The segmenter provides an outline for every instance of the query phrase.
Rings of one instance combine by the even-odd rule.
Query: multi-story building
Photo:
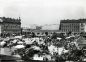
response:
[[[67,19],[68,20],[61,20],[60,23],[60,29],[62,33],[66,33],[70,32],[77,33],[86,32],[86,19],[71,20]]]
[[[4,34],[17,34],[21,33],[21,19],[20,18],[18,19],[8,18],[4,17],[0,17],[0,35],[1,33]]]

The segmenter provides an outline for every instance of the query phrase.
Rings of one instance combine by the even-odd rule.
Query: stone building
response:
[[[86,32],[86,19],[71,20],[67,19],[68,20],[62,20],[60,21],[60,25],[59,29],[60,29],[62,33],[66,33],[70,32],[77,33]]]
[[[10,34],[8,35],[16,34],[20,34],[21,32],[21,19],[20,18],[18,19],[8,18],[4,17],[0,17],[0,35],[1,33],[4,34]]]

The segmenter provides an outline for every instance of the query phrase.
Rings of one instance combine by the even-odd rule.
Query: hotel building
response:
[[[21,32],[21,19],[20,18],[18,19],[8,18],[4,17],[0,17],[0,35],[1,33],[4,34],[20,34]]]
[[[66,33],[70,32],[77,33],[86,32],[86,19],[71,20],[67,19],[68,20],[61,20],[60,23],[60,27],[59,28],[62,33]]]

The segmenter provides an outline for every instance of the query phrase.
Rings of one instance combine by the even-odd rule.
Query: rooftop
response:
[[[20,18],[18,19],[10,18],[4,17],[0,17],[0,22],[5,23],[21,23],[21,19]]]
[[[80,19],[74,20],[76,19],[70,19],[72,20],[66,19],[68,20],[62,20],[59,22],[64,23],[86,23],[86,19]]]

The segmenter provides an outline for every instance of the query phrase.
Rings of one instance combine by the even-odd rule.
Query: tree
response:
[[[46,37],[48,34],[48,32],[45,32]]]
[[[70,31],[66,34],[69,36],[73,33]]]
[[[34,32],[32,32],[32,37],[35,37],[36,36]]]
[[[51,37],[51,39],[56,39],[57,37],[57,33],[54,32]]]
[[[83,59],[80,57],[84,56],[83,51],[81,50],[75,49],[77,50],[73,50],[69,52],[67,60],[77,61],[81,61]]]
[[[22,60],[26,61],[33,60],[31,59],[34,55],[35,54],[36,54],[40,52],[39,50],[34,50],[32,47],[31,49],[27,48],[24,48],[16,50],[19,55],[20,55]]]

